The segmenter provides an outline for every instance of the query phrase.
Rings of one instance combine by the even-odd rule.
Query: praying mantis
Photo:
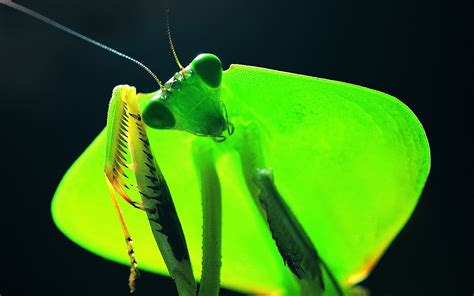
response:
[[[133,87],[123,86],[115,88],[111,105],[124,111],[123,102],[133,110],[125,115],[129,128],[138,121],[143,124],[121,134],[120,117],[110,112],[107,135],[102,133],[71,168],[58,188],[53,204],[53,216],[58,226],[74,241],[103,256],[123,263],[129,260],[119,234],[110,231],[117,220],[107,210],[108,181],[114,194],[126,189],[112,169],[131,169],[137,175],[126,196],[128,201],[145,212],[130,207],[121,209],[134,238],[134,249],[142,269],[166,273],[165,263],[159,258],[148,220],[152,207],[134,201],[149,194],[140,190],[146,176],[139,177],[139,170],[148,168],[146,159],[140,163],[134,162],[144,155],[133,155],[148,146],[162,173],[155,176],[163,189],[165,179],[177,211],[194,269],[202,256],[200,248],[202,214],[198,196],[205,195],[222,202],[222,284],[245,291],[293,293],[299,290],[297,275],[282,264],[281,237],[289,234],[284,225],[292,225],[301,245],[307,245],[308,239],[318,251],[315,260],[322,258],[342,286],[348,288],[367,274],[413,210],[429,171],[429,148],[422,128],[415,116],[397,100],[384,94],[347,84],[246,66],[234,66],[222,73],[219,60],[210,54],[199,57],[188,67],[182,69],[159,91],[149,94],[137,94]],[[196,293],[187,265],[175,273],[184,275],[182,294]],[[113,156],[118,163],[119,136],[124,136],[129,155],[123,155],[121,167],[114,167]],[[197,77],[200,81],[197,95],[183,87]],[[187,101],[162,97],[173,92],[182,94]],[[205,102],[199,93],[216,92],[211,100]],[[268,199],[288,203],[273,209]],[[273,221],[287,213],[280,229]],[[87,219],[78,217],[78,212],[92,213]],[[110,162],[104,179],[104,159]],[[148,119],[147,113],[159,115]],[[149,139],[141,137],[145,130]],[[228,138],[221,143],[224,132]],[[184,88],[173,88],[178,83]],[[363,234],[353,229],[364,229]],[[332,282],[324,275],[326,283]],[[175,249],[167,251],[171,256]]]

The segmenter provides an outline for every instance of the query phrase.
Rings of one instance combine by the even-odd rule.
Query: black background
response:
[[[473,32],[468,29],[473,13],[471,0],[448,5],[446,1],[347,1],[268,1],[176,0],[171,3],[172,30],[180,59],[186,64],[200,52],[212,52],[218,55],[226,67],[231,63],[241,63],[355,83],[386,92],[402,99],[418,116],[426,129],[432,152],[432,170],[424,192],[412,218],[364,283],[376,295],[472,295],[474,291],[472,251],[473,220],[472,205],[473,193],[472,130],[468,128],[473,96]],[[127,284],[128,268],[104,260],[78,247],[63,236],[52,223],[49,207],[55,187],[66,170],[104,126],[107,105],[113,86],[124,83],[135,85],[142,92],[153,91],[157,86],[141,69],[128,62],[3,6],[0,6],[0,119],[1,127],[0,284],[0,295],[128,295]],[[165,34],[163,1],[84,1],[72,0],[26,1],[20,3],[143,61],[165,81],[177,70],[170,53]],[[171,280],[143,272],[136,295],[174,295],[174,289]]]

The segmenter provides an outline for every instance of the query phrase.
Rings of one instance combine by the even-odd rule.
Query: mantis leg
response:
[[[121,198],[134,207],[138,209],[145,210],[145,209],[142,202],[134,201],[125,193],[124,188],[124,187],[128,189],[129,189],[128,185],[126,185],[122,178],[116,173],[112,175],[106,175],[106,176],[108,183],[111,187],[113,189],[118,193]]]
[[[184,235],[170,192],[163,175],[153,155],[147,135],[147,131],[140,114],[138,100],[135,88],[128,86],[118,86],[114,90],[110,104],[107,123],[107,143],[105,173],[110,183],[117,178],[118,174],[125,175],[125,169],[134,175],[143,204],[143,208],[147,215],[152,233],[171,276],[175,281],[179,295],[184,296],[195,296],[197,288],[194,278]],[[123,161],[126,157],[127,150],[130,151],[132,164],[129,168]],[[110,189],[126,195],[123,185],[119,182],[119,190],[112,184]]]
[[[129,283],[130,293],[133,293],[135,291],[136,285],[135,283],[139,276],[138,265],[137,261],[136,261],[132,243],[134,243],[130,235],[127,227],[121,210],[117,200],[113,186],[107,178],[107,185],[108,183],[110,193],[118,216],[122,227],[122,230],[124,234],[128,252],[130,260],[130,268]]]
[[[200,145],[202,139],[197,139],[193,144],[193,154],[196,167],[200,176],[203,213],[203,243],[202,247],[203,251],[202,268],[201,281],[198,296],[219,296],[221,259],[221,239],[222,217],[221,187],[214,163],[213,152],[207,145]]]
[[[325,290],[321,267],[323,267],[329,279],[333,284],[336,295],[343,295],[342,290],[330,271],[319,256],[314,246],[306,233],[282,197],[277,188],[273,178],[272,170],[266,166],[262,147],[256,125],[249,125],[245,130],[237,148],[240,154],[242,167],[245,179],[250,192],[257,205],[266,221],[273,238],[282,258],[292,272],[299,280],[301,295],[312,295],[317,296],[322,295]]]

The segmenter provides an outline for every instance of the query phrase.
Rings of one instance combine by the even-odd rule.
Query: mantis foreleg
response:
[[[126,196],[123,183],[118,181],[116,176],[126,176],[122,166],[130,169],[134,175],[143,203],[142,207],[146,211],[153,235],[170,273],[171,277],[175,280],[179,294],[183,296],[196,296],[196,285],[192,271],[189,255],[182,228],[177,215],[168,187],[151,150],[145,126],[141,117],[138,101],[140,95],[136,94],[135,88],[127,86],[115,87],[109,109],[107,128],[108,136],[105,171],[107,177],[111,183],[115,182],[113,188]],[[128,148],[131,153],[131,166],[124,164],[126,150],[128,143]],[[116,189],[118,183],[120,190]]]

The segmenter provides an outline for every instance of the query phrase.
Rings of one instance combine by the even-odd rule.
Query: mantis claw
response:
[[[144,207],[143,202],[132,201],[130,204],[134,207],[140,210],[146,211],[148,209]]]

